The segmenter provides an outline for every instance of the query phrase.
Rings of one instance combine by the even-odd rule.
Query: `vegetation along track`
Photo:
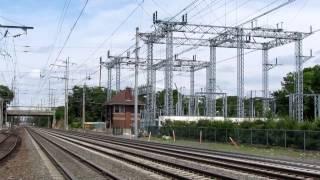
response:
[[[211,151],[193,148],[156,143],[152,143],[143,141],[133,141],[128,139],[118,138],[102,135],[74,132],[70,132],[58,131],[61,133],[66,133],[74,136],[81,137],[104,142],[142,150],[159,154],[163,154],[171,157],[187,159],[205,164],[214,165],[225,168],[238,170],[243,172],[247,172],[255,174],[263,175],[267,177],[285,179],[304,179],[308,178],[315,179],[320,179],[320,168],[319,166],[306,163],[289,161],[276,159],[271,159],[234,153],[226,153],[219,151]],[[55,132],[58,132],[56,129]]]
[[[8,133],[1,133],[0,136],[0,161],[4,160],[7,157],[13,152],[18,145],[20,139],[18,138],[20,137],[14,134]]]

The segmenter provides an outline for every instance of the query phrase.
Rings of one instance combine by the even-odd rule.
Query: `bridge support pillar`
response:
[[[55,114],[56,114],[54,109],[53,114],[53,119],[52,126],[50,127],[55,128],[56,128],[56,118]]]
[[[3,125],[3,105],[4,103],[2,99],[0,99],[0,131],[2,129]]]

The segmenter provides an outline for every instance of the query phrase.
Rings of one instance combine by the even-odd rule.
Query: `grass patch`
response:
[[[320,164],[320,151],[306,151],[288,148],[276,147],[271,147],[256,145],[258,146],[252,145],[248,145],[242,144],[237,147],[227,143],[222,143],[204,142],[200,143],[195,141],[189,140],[179,139],[174,142],[171,140],[164,140],[160,138],[156,137],[151,137],[151,141],[160,143],[180,145],[205,149],[222,151],[227,152],[233,152],[260,156],[267,157],[284,159],[293,160],[303,161]],[[141,138],[144,140],[148,140],[148,138]]]

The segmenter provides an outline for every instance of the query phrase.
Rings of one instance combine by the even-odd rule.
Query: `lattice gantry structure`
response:
[[[188,23],[187,14],[183,15],[181,21],[159,20],[156,13],[153,14],[154,31],[150,32],[138,32],[139,39],[143,40],[146,46],[146,58],[139,57],[140,61],[139,68],[147,70],[147,76],[145,88],[146,102],[146,112],[145,117],[147,122],[154,120],[156,115],[156,71],[164,71],[164,87],[165,91],[164,102],[164,115],[170,116],[174,114],[173,91],[173,71],[179,71],[190,72],[190,82],[189,115],[196,115],[196,108],[194,88],[194,74],[197,70],[206,69],[206,90],[205,94],[206,100],[206,115],[212,117],[216,116],[216,83],[217,77],[216,72],[218,48],[233,48],[237,50],[237,109],[237,118],[245,118],[244,107],[244,87],[245,50],[249,49],[260,50],[262,53],[262,71],[263,105],[264,112],[269,111],[269,88],[268,71],[276,65],[269,63],[269,50],[284,45],[295,42],[296,65],[295,82],[295,94],[293,100],[297,105],[294,108],[294,113],[297,120],[301,121],[303,118],[303,73],[302,75],[303,62],[309,58],[302,55],[302,41],[313,33],[311,28],[309,32],[286,31],[281,28],[266,28],[257,26],[252,23],[250,27],[244,26],[220,26]],[[104,64],[108,70],[108,89],[111,89],[111,69],[116,68],[116,90],[120,90],[120,65],[129,65],[135,59],[130,57],[130,53],[126,56],[111,56],[108,52],[109,61]],[[208,47],[209,57],[209,61],[199,61],[194,58],[192,60],[180,59],[175,54],[176,47],[187,47],[191,48],[204,47]],[[156,44],[165,46],[166,59],[158,59],[154,58],[154,49]]]
[[[268,52],[270,49],[285,45],[294,42],[296,43],[296,92],[296,101],[299,104],[296,109],[296,117],[300,122],[303,118],[303,96],[299,95],[302,91],[302,66],[305,57],[302,54],[302,40],[309,36],[313,33],[311,28],[309,32],[286,31],[281,28],[266,28],[255,26],[251,23],[251,27],[237,26],[236,27],[193,24],[189,24],[187,21],[186,15],[183,16],[181,22],[158,20],[156,12],[154,15],[154,23],[156,30],[150,34],[156,39],[155,43],[161,44],[165,44],[167,48],[167,66],[172,66],[171,60],[172,54],[171,50],[173,45],[186,46],[205,46],[210,48],[210,63],[208,72],[212,72],[208,76],[207,83],[208,81],[207,91],[211,92],[215,92],[216,86],[216,47],[227,48],[237,48],[237,114],[238,118],[244,118],[244,50],[249,49],[262,50],[263,79],[262,86],[263,86],[265,107],[266,111],[268,108],[268,72],[270,66],[268,58]],[[208,99],[210,99],[213,104],[208,103],[208,112],[214,115],[215,101],[214,95],[209,95]],[[165,87],[167,92],[172,89],[172,76],[170,72],[166,72],[167,85]],[[168,102],[166,108],[172,108],[169,93],[167,98]],[[191,35],[200,34],[200,38]],[[166,70],[171,71],[171,67],[167,67]]]
[[[289,115],[290,117],[297,118],[297,114],[298,115],[296,110],[298,105],[296,102],[297,98],[297,94],[295,92],[294,94],[290,94],[288,95],[289,101]],[[305,97],[309,97],[313,98],[314,102],[314,118],[315,120],[320,118],[320,94],[304,94],[301,96]]]

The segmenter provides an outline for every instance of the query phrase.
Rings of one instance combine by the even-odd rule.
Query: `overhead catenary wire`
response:
[[[69,32],[66,38],[63,43],[63,44],[56,57],[53,63],[53,64],[57,64],[56,63],[60,57],[61,54],[63,50],[70,38],[79,20],[84,12],[85,9],[88,3],[88,0],[86,0],[85,3],[82,8],[80,12],[75,21],[71,27]],[[47,79],[50,75],[52,71],[53,67],[52,65],[49,70],[45,75],[44,73],[44,78],[46,78]],[[42,87],[41,85],[39,88],[39,92],[42,92],[40,91],[44,88],[42,88],[46,83],[47,82],[46,80]]]

